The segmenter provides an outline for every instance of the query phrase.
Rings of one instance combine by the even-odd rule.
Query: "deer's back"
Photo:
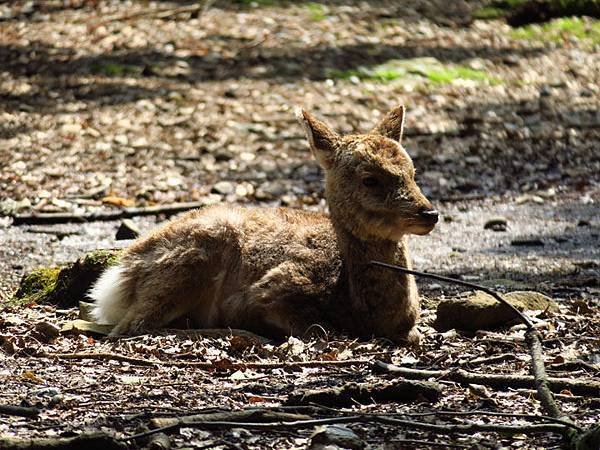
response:
[[[272,269],[285,262],[293,262],[316,282],[333,283],[339,274],[341,262],[335,236],[328,215],[287,208],[247,208],[224,206],[217,206],[199,210],[191,211],[133,244],[124,258],[150,263],[161,260],[171,264],[200,265],[209,260],[209,269],[215,276],[226,271],[229,285],[247,285],[259,279]]]

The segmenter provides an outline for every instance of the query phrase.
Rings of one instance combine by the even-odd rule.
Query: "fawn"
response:
[[[164,326],[184,316],[198,327],[222,327],[241,328],[272,337],[303,333],[316,323],[362,338],[383,337],[399,343],[419,343],[419,334],[415,327],[419,314],[419,299],[413,276],[390,272],[368,264],[372,259],[412,267],[405,239],[406,234],[426,235],[434,228],[439,216],[414,182],[414,169],[411,159],[401,145],[405,109],[400,105],[387,114],[369,134],[342,137],[305,111],[298,111],[298,117],[307,135],[311,151],[325,173],[329,215],[286,208],[249,208],[218,206],[189,212],[135,242],[125,251],[118,264],[107,269],[89,292],[96,303],[94,314],[100,322],[116,324],[110,335],[129,335]]]

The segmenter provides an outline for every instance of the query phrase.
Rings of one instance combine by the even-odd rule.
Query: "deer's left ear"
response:
[[[389,112],[376,126],[370,133],[387,137],[400,143],[402,139],[403,133],[405,113],[405,109],[404,105],[400,105]]]
[[[332,130],[324,123],[315,118],[307,112],[301,109],[297,109],[296,112],[297,117],[304,129],[309,142],[311,151],[320,165],[325,169],[330,169],[333,165],[336,149],[340,140],[340,136]]]

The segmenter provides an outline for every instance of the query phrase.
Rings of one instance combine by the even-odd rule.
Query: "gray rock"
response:
[[[438,305],[436,319],[433,326],[440,331],[445,331],[453,328],[466,331],[488,330],[503,326],[512,324],[516,319],[514,312],[508,307],[502,304],[486,293],[477,290],[475,293],[466,298],[444,300]],[[533,291],[516,291],[502,296],[519,310],[547,310],[555,312],[559,311],[558,304],[547,296]]]
[[[226,181],[222,181],[215,184],[212,189],[212,192],[224,195],[232,194],[235,190],[235,186],[230,182]]]
[[[136,224],[130,219],[123,219],[116,233],[115,238],[116,240],[120,240],[135,239],[140,235],[140,231]]]
[[[489,219],[484,225],[484,229],[490,229],[494,231],[506,231],[508,226],[508,222],[506,218],[502,217],[496,217]]]
[[[359,450],[366,447],[366,443],[359,438],[359,436],[350,429],[344,426],[336,425],[320,427],[311,437],[308,447],[306,447],[310,450],[339,449],[346,449]]]

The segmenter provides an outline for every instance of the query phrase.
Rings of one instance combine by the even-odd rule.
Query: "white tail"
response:
[[[108,268],[101,276],[89,291],[88,296],[95,301],[95,307],[92,313],[96,321],[103,324],[117,324],[124,316],[129,306],[127,286],[123,275],[124,269],[121,265],[117,265]]]

